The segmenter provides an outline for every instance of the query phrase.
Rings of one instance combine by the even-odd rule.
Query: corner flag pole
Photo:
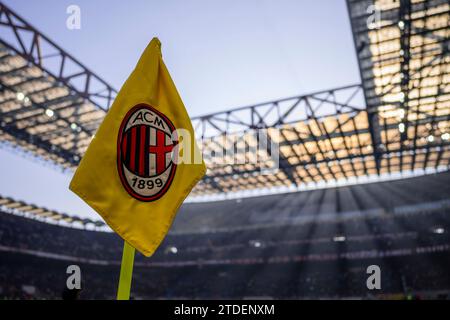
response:
[[[133,247],[125,241],[124,242],[123,253],[121,265],[120,275],[117,296],[117,300],[129,300],[130,296],[131,284],[132,278],[133,268],[135,253],[135,248]]]

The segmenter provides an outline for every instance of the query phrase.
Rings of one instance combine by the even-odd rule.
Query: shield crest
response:
[[[174,125],[166,116],[148,104],[138,104],[129,111],[122,121],[119,131],[117,143],[117,162],[118,172],[122,183],[127,192],[133,197],[142,201],[153,201],[162,197],[170,187],[176,171],[176,164],[174,160],[177,153],[175,149],[177,144]]]

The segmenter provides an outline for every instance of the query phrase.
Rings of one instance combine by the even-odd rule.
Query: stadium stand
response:
[[[449,1],[346,0],[361,77],[360,83],[200,116],[192,119],[203,148],[209,172],[192,192],[193,196],[223,195],[256,189],[312,187],[316,190],[220,201],[184,204],[169,235],[152,258],[137,255],[132,291],[133,298],[357,298],[392,299],[419,298],[450,298],[449,171],[450,156],[448,64]],[[116,94],[116,90],[8,7],[0,2],[0,147],[70,170],[77,166]],[[123,242],[116,234],[100,231],[103,222],[85,219],[0,196],[0,299],[57,299],[62,297],[69,264],[81,266],[83,281],[81,299],[115,298]],[[257,139],[254,134],[258,129],[266,129],[267,140],[279,143],[279,170],[268,175],[272,157],[257,164],[242,161],[255,155],[251,148],[237,157],[238,164],[231,165],[219,156],[239,143],[254,145]],[[396,174],[400,180],[320,189],[319,184]],[[382,269],[381,291],[369,291],[366,287],[366,268],[374,263]],[[380,13],[378,21],[368,25],[369,7]],[[403,180],[402,172],[435,173]],[[273,150],[266,145],[262,154],[267,157]]]
[[[256,297],[279,298],[404,298],[408,296],[449,298],[450,276],[447,271],[450,264],[450,221],[448,196],[450,172],[419,177],[361,185],[205,203],[184,203],[169,235],[152,258],[137,255],[132,292],[135,298],[237,298]],[[78,264],[81,268],[84,287],[80,296],[85,299],[114,298],[120,263],[122,240],[114,233],[59,226],[8,213],[1,213],[0,238],[1,263],[0,296],[4,298],[60,298],[67,276],[65,271],[69,264]],[[378,264],[382,270],[382,288],[375,297],[366,287],[366,267],[372,264]]]

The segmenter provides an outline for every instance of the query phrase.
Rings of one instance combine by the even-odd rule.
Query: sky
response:
[[[142,51],[153,37],[157,36],[162,43],[163,58],[190,115],[195,116],[290,96],[352,84],[360,82],[358,67],[345,0],[296,0],[292,1],[234,0],[125,1],[97,0],[3,0],[5,4],[118,90],[134,67]],[[0,194],[83,217],[100,218],[94,211],[67,189],[73,172],[64,173],[56,169],[4,149],[0,149]],[[81,29],[69,30],[65,24],[69,16],[66,11],[69,5],[78,5],[81,11]]]

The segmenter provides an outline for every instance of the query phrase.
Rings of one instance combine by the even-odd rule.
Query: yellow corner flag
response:
[[[134,70],[121,89],[88,148],[70,184],[70,189],[80,197],[104,218],[108,225],[127,242],[146,256],[152,255],[167,233],[179,207],[195,185],[205,174],[206,168],[195,140],[194,133],[189,117],[161,56],[161,42],[155,37],[146,48]]]

